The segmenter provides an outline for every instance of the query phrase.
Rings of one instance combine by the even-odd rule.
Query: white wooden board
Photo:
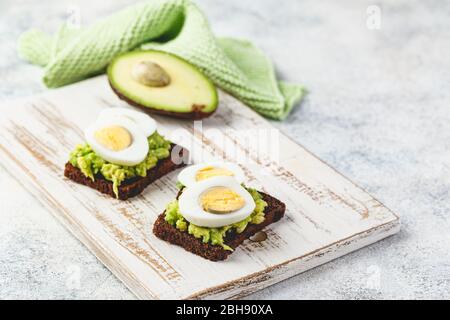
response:
[[[379,202],[302,147],[272,128],[266,120],[228,95],[221,93],[219,110],[210,118],[204,120],[201,127],[191,122],[155,116],[161,132],[191,150],[193,161],[220,157],[241,163],[247,175],[247,184],[258,188],[282,200],[288,206],[285,218],[267,228],[268,239],[261,243],[245,242],[224,262],[210,262],[158,239],[151,232],[153,222],[168,202],[174,198],[177,191],[175,187],[177,171],[161,179],[147,188],[142,195],[127,201],[119,201],[72,182],[63,176],[63,168],[70,152],[77,143],[83,142],[82,129],[94,120],[101,109],[113,106],[125,106],[109,89],[106,78],[102,76],[26,99],[7,103],[3,106],[0,121],[0,157],[7,170],[54,214],[120,279],[140,298],[148,299],[185,298],[238,298],[384,238],[397,232],[400,226],[398,217]],[[251,148],[245,143],[256,134],[270,135],[258,149],[253,142]]]

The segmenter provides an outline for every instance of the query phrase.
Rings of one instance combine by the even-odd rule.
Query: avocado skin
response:
[[[137,107],[143,111],[147,113],[167,116],[179,118],[184,119],[194,120],[198,120],[206,118],[212,115],[217,109],[216,107],[212,112],[207,113],[201,111],[201,106],[193,106],[193,112],[175,112],[158,109],[155,109],[150,107],[146,107],[128,98],[122,94],[117,90],[113,86],[110,81],[108,81],[111,88],[116,95],[122,100],[133,106]]]
[[[198,120],[206,118],[212,115],[218,107],[219,102],[218,99],[218,92],[213,82],[204,75],[194,66],[182,58],[170,53],[157,50],[136,50],[129,52],[120,54],[112,60],[107,69],[108,81],[111,88],[116,95],[122,100],[133,106],[134,106],[149,114],[155,114],[178,118],[193,120]],[[209,83],[211,88],[214,92],[214,110],[207,112],[203,112],[204,107],[201,105],[192,105],[191,112],[184,112],[170,111],[159,108],[159,109],[144,105],[126,96],[126,94],[121,92],[113,85],[112,76],[112,68],[116,60],[122,58],[126,55],[135,53],[137,54],[146,52],[153,53],[158,53],[170,56],[194,69],[198,72],[203,75],[204,79]]]

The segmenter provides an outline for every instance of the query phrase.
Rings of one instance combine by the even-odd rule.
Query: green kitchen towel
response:
[[[216,38],[212,33],[207,20],[198,7],[189,0],[152,0],[130,6],[88,27],[79,29],[63,25],[56,35],[51,36],[35,29],[26,32],[19,38],[19,55],[27,60],[44,67],[43,81],[49,87],[60,87],[104,72],[108,64],[114,56],[120,53],[136,49],[154,49],[172,53],[182,57],[198,67],[219,87],[228,92],[263,115],[275,119],[284,119],[303,96],[305,90],[299,85],[277,81],[272,64],[266,56],[249,42],[243,40]]]

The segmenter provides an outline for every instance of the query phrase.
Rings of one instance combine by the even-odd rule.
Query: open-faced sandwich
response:
[[[84,131],[86,143],[78,145],[72,152],[69,160],[65,166],[64,175],[74,181],[92,188],[116,198],[124,200],[139,194],[152,182],[170,172],[185,165],[183,160],[187,155],[187,150],[170,142],[157,132],[157,123],[149,116],[143,113],[124,108],[110,108],[103,110],[96,121]]]
[[[165,211],[158,216],[153,228],[154,234],[161,239],[180,246],[186,250],[213,261],[224,260],[245,240],[253,236],[268,225],[281,219],[285,212],[285,205],[280,201],[266,194],[244,185],[244,175],[240,167],[232,163],[220,162],[213,162],[190,166],[181,171],[178,177],[178,185],[180,189],[177,198],[168,204]]]

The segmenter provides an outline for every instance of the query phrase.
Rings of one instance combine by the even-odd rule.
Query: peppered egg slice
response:
[[[215,162],[206,162],[189,166],[180,172],[178,176],[178,181],[183,185],[187,187],[192,185],[200,181],[219,176],[229,176],[234,178],[240,183],[244,182],[245,176],[240,166],[234,163],[217,161]]]
[[[99,119],[93,124],[85,130],[85,138],[87,142],[96,153],[105,160],[114,164],[129,166],[136,165],[144,160],[148,154],[149,148],[147,137],[134,122],[126,118],[120,117],[111,117],[109,118],[103,118]]]
[[[157,124],[155,120],[148,115],[144,113],[136,111],[131,109],[119,107],[113,107],[111,108],[103,109],[99,115],[99,119],[107,119],[113,117],[123,117],[128,119],[132,121],[142,130],[144,134],[148,137],[154,133],[157,128]]]
[[[238,222],[248,217],[254,210],[256,205],[250,193],[237,182],[234,178],[221,176],[222,177],[213,177],[199,182],[184,189],[178,200],[180,213],[187,221],[195,225],[204,227],[217,228]]]

